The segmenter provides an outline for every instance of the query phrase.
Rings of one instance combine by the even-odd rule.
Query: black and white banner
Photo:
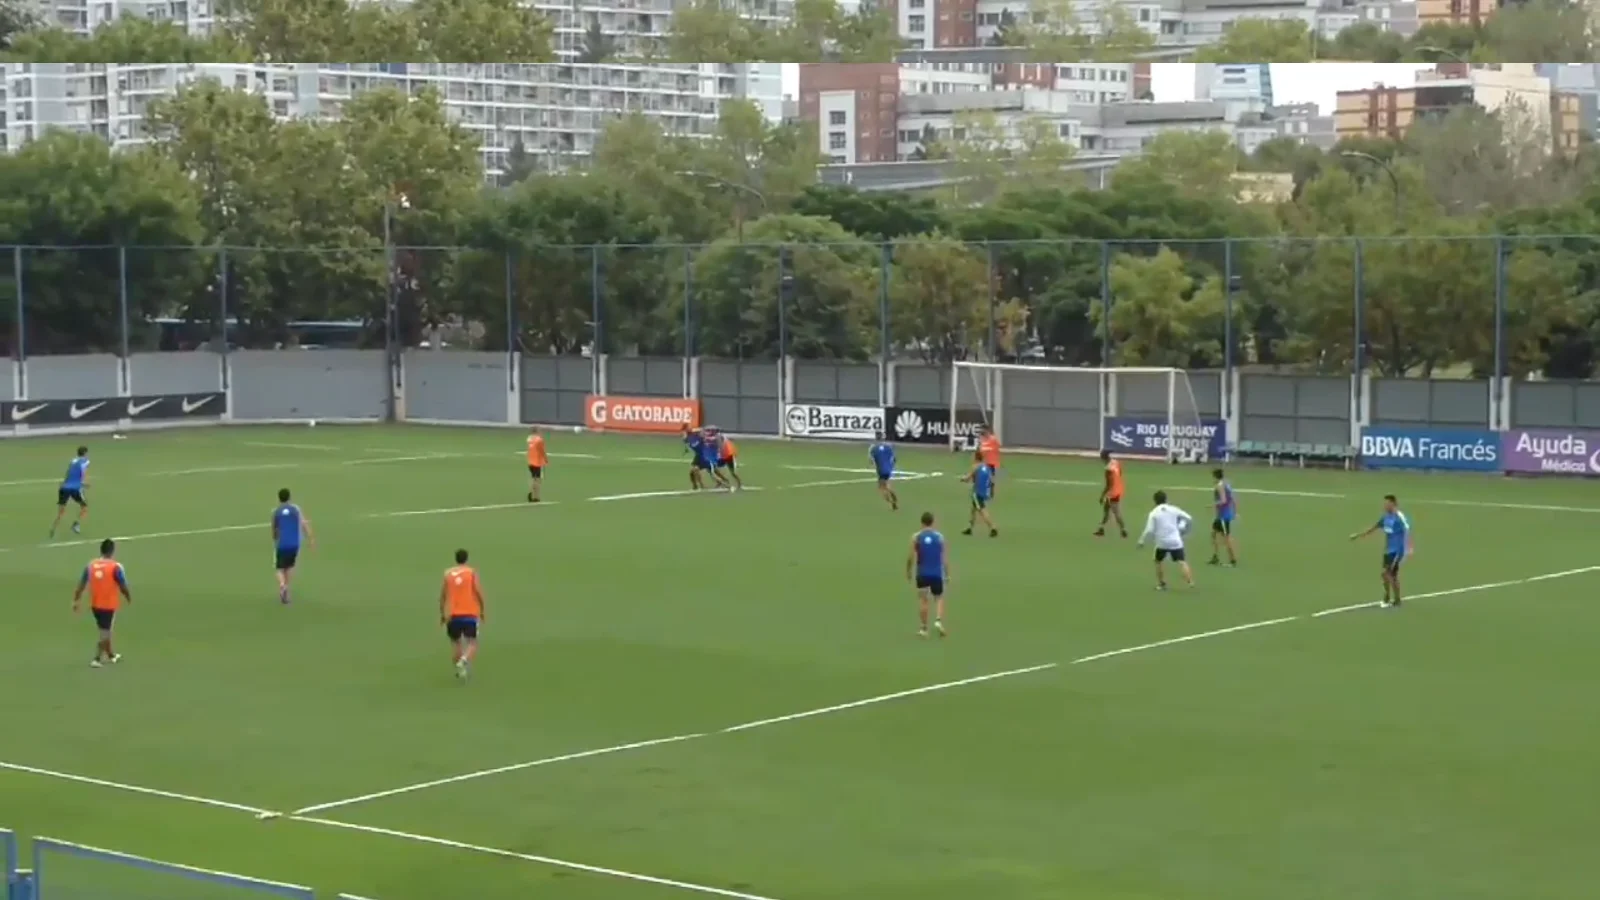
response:
[[[218,417],[225,413],[226,401],[223,392],[205,392],[196,394],[138,395],[130,397],[63,400],[18,401],[0,403],[0,426],[57,426],[84,423],[104,423],[127,419],[136,421]]]
[[[787,437],[862,440],[872,440],[885,428],[885,410],[880,407],[856,407],[804,404],[791,404],[785,407],[783,431]]]
[[[953,427],[949,408],[919,407],[890,407],[885,412],[889,428],[888,435],[893,442],[902,443],[946,445],[951,442],[952,437],[965,439],[976,435],[978,429],[984,422],[981,412],[976,410],[962,409],[957,411],[957,419]]]

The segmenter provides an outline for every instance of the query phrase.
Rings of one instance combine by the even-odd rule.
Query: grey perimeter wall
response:
[[[981,403],[995,412],[1009,445],[1077,449],[1099,447],[1101,403],[1109,415],[1164,417],[1168,401],[1166,376],[1122,373],[1107,381],[1094,374],[1008,371],[992,376],[965,370],[953,383],[950,369],[906,361],[890,364],[793,361],[787,370],[778,360],[563,357],[444,351],[406,351],[397,405],[406,418],[468,422],[536,422],[577,425],[584,422],[584,399],[591,393],[669,397],[700,396],[706,420],[740,433],[779,433],[782,401],[850,406],[950,406],[953,389],[962,405]],[[1346,444],[1359,424],[1447,428],[1600,428],[1600,382],[1505,382],[1504,403],[1497,403],[1489,380],[1354,379],[1347,377],[1236,372],[1232,379],[1214,371],[1192,371],[1176,403],[1185,414],[1229,420],[1232,439]],[[207,352],[134,355],[125,361],[109,355],[39,356],[0,368],[0,399],[69,399],[229,390],[233,419],[381,419],[392,387],[383,351],[318,350],[314,351],[236,351],[226,359]]]

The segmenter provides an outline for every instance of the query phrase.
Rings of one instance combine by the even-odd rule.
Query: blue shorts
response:
[[[79,506],[87,506],[86,502],[83,496],[81,487],[71,487],[63,486],[58,489],[57,505],[63,507],[70,501],[76,502]]]
[[[1231,534],[1232,516],[1228,517],[1217,517],[1214,521],[1212,527],[1212,531],[1219,534],[1227,535]]]
[[[736,459],[731,457],[729,458],[719,460],[717,464],[717,468],[725,468],[731,472],[736,471]]]
[[[450,640],[455,641],[463,639],[476,639],[478,635],[479,618],[470,616],[458,616],[449,618],[446,624],[446,633]]]
[[[293,569],[296,565],[299,547],[290,547],[288,548],[280,547],[276,549],[275,558],[275,570],[285,571]]]
[[[972,504],[974,509],[980,510],[985,509],[990,498],[985,496],[974,494],[972,498]]]
[[[709,471],[713,469],[713,465],[708,461],[706,459],[697,457],[693,462],[693,468],[697,470],[702,470]]]
[[[1383,559],[1383,571],[1388,574],[1397,575],[1404,557],[1404,553],[1399,553],[1385,552]]]
[[[877,476],[878,482],[881,484],[887,483],[892,479],[893,473],[892,471],[878,471]]]
[[[944,580],[942,576],[936,576],[917,574],[915,582],[918,591],[927,591],[931,596],[938,597],[942,596],[944,592]]]

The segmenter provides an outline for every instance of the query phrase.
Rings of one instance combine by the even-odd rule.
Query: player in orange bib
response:
[[[708,429],[710,438],[717,450],[716,474],[720,477],[731,478],[732,482],[731,490],[742,490],[744,486],[737,470],[737,449],[731,438],[716,429]],[[722,470],[726,470],[726,476],[722,476]]]
[[[1124,491],[1124,482],[1120,462],[1112,459],[1110,451],[1102,450],[1100,456],[1105,465],[1104,474],[1105,482],[1100,498],[1102,509],[1102,520],[1094,535],[1098,537],[1104,537],[1106,524],[1114,517],[1123,538],[1127,538],[1128,534],[1120,508],[1120,504]]]
[[[79,612],[83,595],[87,589],[90,597],[90,607],[98,629],[97,651],[91,662],[91,667],[100,668],[105,662],[117,663],[122,657],[113,650],[112,641],[113,620],[123,600],[131,605],[132,599],[122,565],[114,560],[115,543],[107,538],[100,544],[100,557],[92,561],[86,566],[73,597],[73,613]]]
[[[453,662],[458,678],[468,678],[470,666],[477,652],[479,624],[485,620],[485,604],[477,571],[468,564],[468,553],[464,548],[455,552],[455,565],[445,572],[440,594],[440,620],[453,647]]]
[[[978,447],[983,463],[991,470],[990,495],[994,496],[994,489],[998,479],[1001,457],[1001,442],[989,426],[982,426],[980,432],[981,436]]]
[[[535,503],[540,502],[541,496],[542,474],[548,462],[545,440],[538,426],[533,426],[527,439],[527,462],[530,479],[530,488],[527,498],[529,502]]]

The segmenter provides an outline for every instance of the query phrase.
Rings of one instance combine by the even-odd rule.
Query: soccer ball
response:
[[[314,428],[317,423],[315,419],[311,419],[307,421],[308,427]]]

